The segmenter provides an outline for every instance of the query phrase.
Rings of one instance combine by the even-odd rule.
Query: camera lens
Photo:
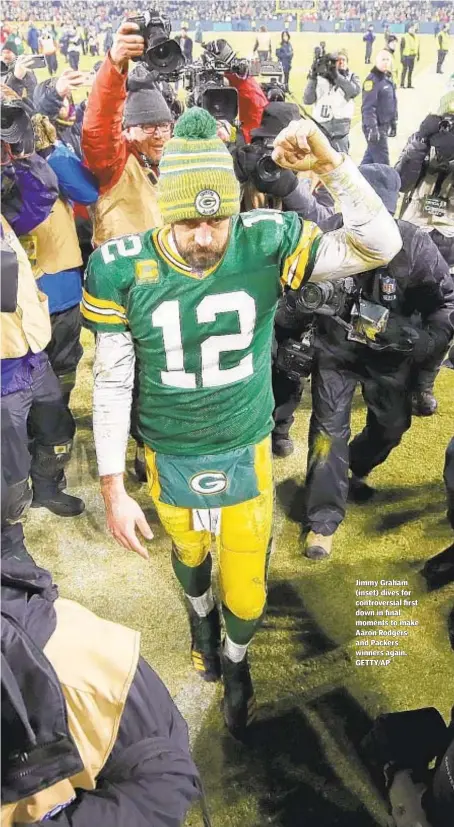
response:
[[[270,154],[262,156],[257,162],[256,167],[256,172],[259,178],[260,179],[265,182],[273,182],[278,180],[281,174],[281,168],[275,163]]]
[[[1,129],[5,130],[9,129],[12,125],[14,121],[17,116],[17,109],[16,111],[4,104],[1,108]]]
[[[172,72],[180,68],[184,61],[179,45],[174,41],[168,40],[148,49],[146,55],[148,64],[153,68],[162,71]]]
[[[319,286],[320,285],[309,283],[301,289],[300,296],[300,300],[304,307],[309,310],[315,310],[323,303],[324,299],[323,293]]]

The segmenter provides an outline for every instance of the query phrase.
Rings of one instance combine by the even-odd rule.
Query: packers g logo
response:
[[[216,471],[207,471],[196,474],[190,479],[189,484],[193,491],[199,494],[209,495],[223,492],[227,488],[228,482],[225,473]]]
[[[220,204],[220,197],[218,193],[210,189],[206,189],[200,192],[199,192],[195,199],[195,208],[200,215],[207,216],[212,216],[219,210]]]

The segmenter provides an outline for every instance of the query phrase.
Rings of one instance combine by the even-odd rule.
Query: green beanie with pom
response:
[[[159,165],[160,173],[158,184],[158,202],[163,220],[167,224],[189,219],[218,218],[229,217],[240,212],[240,187],[235,175],[232,157],[227,148],[217,136],[216,131],[217,127],[216,120],[204,109],[194,107],[189,109],[180,117],[175,126],[173,138],[167,142]]]

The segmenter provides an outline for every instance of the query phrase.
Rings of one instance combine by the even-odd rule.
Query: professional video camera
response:
[[[266,61],[260,65],[258,73],[262,79],[259,81],[262,89],[267,97],[269,102],[285,102],[286,88],[283,82],[284,75],[282,66],[279,61]]]
[[[185,62],[183,54],[177,42],[169,37],[171,30],[171,23],[166,17],[155,10],[150,10],[141,15],[128,17],[128,20],[138,24],[140,28],[139,34],[145,39],[144,55],[132,59],[136,61],[145,61],[149,68],[158,72],[163,75],[169,75],[182,69]]]
[[[315,73],[319,76],[330,80],[334,80],[337,57],[330,53],[321,55],[314,60],[313,69]]]
[[[232,125],[238,116],[238,94],[236,88],[224,86],[224,74],[230,71],[243,77],[247,75],[250,65],[246,59],[238,59],[229,45],[223,39],[206,44],[202,44],[204,51],[199,59],[187,67],[185,72],[189,94],[188,106],[199,106],[205,109],[218,120],[227,120]]]
[[[10,99],[2,99],[1,104],[1,114],[0,137],[2,144],[2,164],[17,157],[31,154],[34,150],[34,135],[32,123],[24,104],[21,100]],[[3,153],[6,144],[9,148],[8,152]]]

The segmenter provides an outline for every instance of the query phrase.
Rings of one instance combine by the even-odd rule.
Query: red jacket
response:
[[[227,73],[226,76],[231,86],[238,90],[239,106],[239,118],[242,124],[242,130],[246,142],[250,144],[251,138],[251,130],[259,127],[261,123],[263,111],[269,102],[265,94],[257,81],[254,77],[240,78],[237,74]]]
[[[87,165],[99,181],[101,195],[110,189],[119,181],[129,156],[133,151],[123,134],[122,120],[127,93],[126,88],[127,73],[122,73],[114,66],[108,54],[96,75],[87,103],[83,121],[82,138],[82,148]]]

